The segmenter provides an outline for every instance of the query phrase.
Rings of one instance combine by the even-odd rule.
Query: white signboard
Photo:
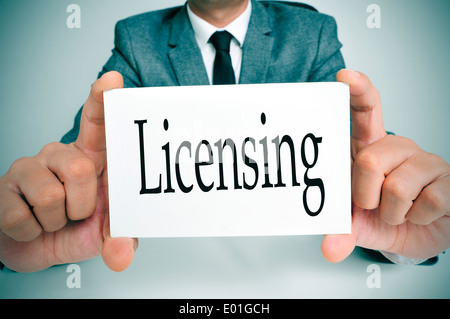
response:
[[[112,90],[104,93],[106,130],[111,235],[115,237],[190,237],[217,236],[255,236],[351,233],[350,146],[349,87],[341,83],[297,83],[293,84],[275,84],[142,88]]]

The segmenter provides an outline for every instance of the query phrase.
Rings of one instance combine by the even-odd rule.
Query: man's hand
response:
[[[337,75],[337,81],[350,84],[352,129],[351,138],[352,176],[352,197],[353,203],[351,235],[326,235],[322,244],[322,251],[326,259],[332,262],[343,261],[353,250],[355,245],[367,248],[395,253],[407,258],[426,259],[438,255],[450,246],[450,166],[441,158],[436,155],[425,152],[412,141],[403,137],[387,135],[383,126],[381,100],[379,94],[366,75],[348,70],[341,70]]]
[[[109,72],[94,83],[83,110],[78,140],[70,145],[52,143],[45,146],[38,155],[30,158],[22,158],[13,163],[10,169],[0,180],[0,260],[10,269],[22,272],[29,272],[44,269],[56,264],[73,263],[95,257],[101,253],[107,266],[115,271],[123,271],[132,261],[137,244],[137,239],[123,238],[111,238],[109,230],[108,189],[107,181],[103,97],[103,91],[123,87],[123,78],[118,72]]]

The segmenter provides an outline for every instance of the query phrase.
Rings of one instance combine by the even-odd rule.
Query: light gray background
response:
[[[184,239],[141,240],[136,259],[130,269],[121,274],[115,274],[106,269],[100,258],[80,263],[82,271],[82,288],[71,290],[66,287],[66,266],[61,266],[34,274],[7,274],[0,272],[0,297],[160,297],[164,298],[205,297],[293,298],[300,297],[435,297],[450,298],[449,258],[445,254],[435,267],[409,267],[382,265],[382,289],[368,289],[366,268],[371,262],[354,253],[349,259],[338,265],[328,264],[320,255],[320,235],[307,237]],[[71,128],[75,113],[84,102],[99,71],[108,58],[113,45],[114,25],[118,20],[137,13],[182,4],[183,0],[81,0],[63,1],[0,0],[0,175],[4,174],[16,158],[35,155],[47,142],[56,141]],[[427,151],[439,154],[449,162],[450,66],[447,60],[450,55],[450,22],[448,15],[450,4],[449,0],[341,0],[304,0],[321,11],[336,17],[340,39],[344,46],[342,51],[348,67],[365,72],[382,94],[385,128],[411,138]],[[370,29],[366,27],[367,7],[371,2],[381,6],[382,29]],[[66,8],[71,2],[81,6],[81,29],[68,29]]]

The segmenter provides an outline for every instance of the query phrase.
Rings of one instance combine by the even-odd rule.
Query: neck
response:
[[[218,28],[222,28],[228,25],[242,14],[246,9],[250,0],[188,0],[189,5],[191,10],[197,15],[204,20]]]

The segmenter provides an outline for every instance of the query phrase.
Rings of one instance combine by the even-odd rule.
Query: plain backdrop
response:
[[[68,290],[65,284],[67,276],[65,267],[28,275],[17,274],[0,278],[0,293],[3,297],[26,296],[38,297],[95,296],[206,297],[344,297],[449,297],[448,257],[444,256],[435,268],[383,266],[383,290],[368,290],[365,284],[367,263],[356,256],[339,265],[327,264],[320,255],[320,238],[301,237],[297,238],[202,239],[142,241],[135,262],[129,271],[119,275],[106,271],[101,259],[82,263],[84,291]],[[120,19],[142,12],[183,4],[184,0],[38,0],[0,0],[0,175],[4,174],[15,159],[24,156],[33,156],[47,143],[58,140],[72,127],[74,115],[87,98],[91,86],[113,48],[114,25]],[[449,162],[450,112],[450,43],[448,39],[450,32],[450,0],[304,0],[322,12],[334,16],[338,25],[339,37],[344,46],[342,51],[348,67],[366,73],[381,93],[386,129],[411,138],[427,151],[439,154]],[[66,26],[67,8],[73,2],[81,7],[81,29],[70,29]],[[381,29],[367,28],[367,7],[374,2],[381,8]]]

